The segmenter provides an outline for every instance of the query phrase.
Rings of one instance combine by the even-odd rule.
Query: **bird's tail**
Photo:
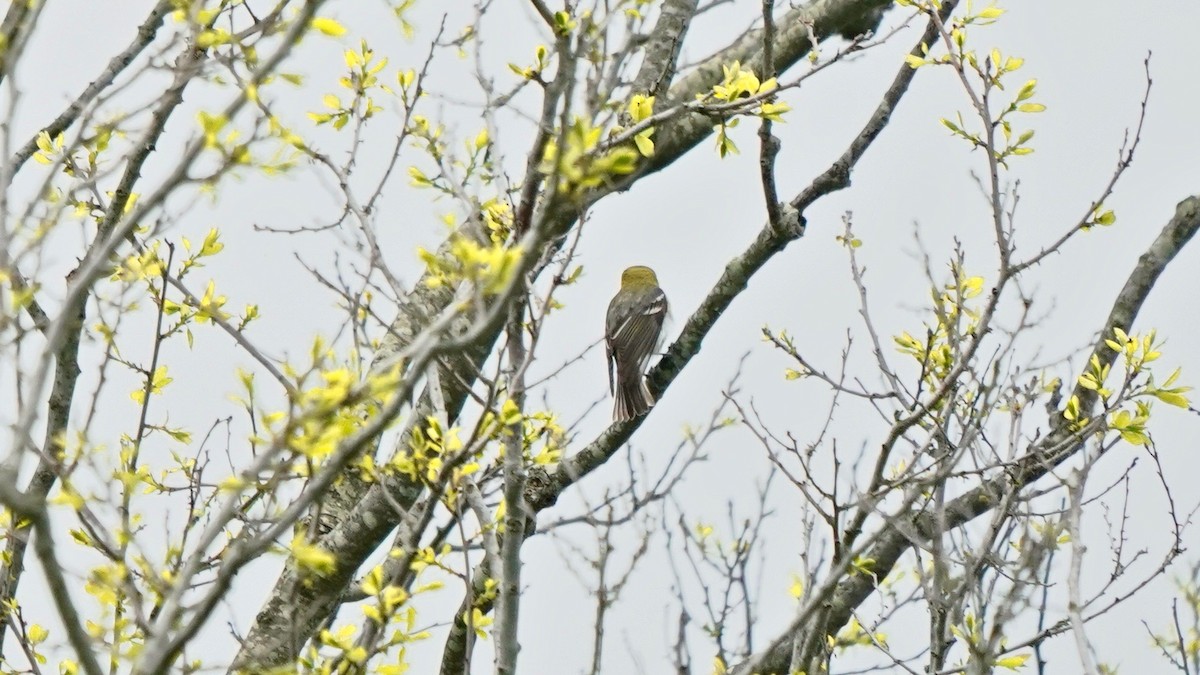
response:
[[[615,422],[623,422],[645,414],[655,404],[655,399],[649,390],[644,377],[640,372],[632,376],[618,378],[613,417]]]

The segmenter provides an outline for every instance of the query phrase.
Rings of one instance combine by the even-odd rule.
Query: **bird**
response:
[[[605,341],[610,391],[614,396],[613,422],[624,422],[646,414],[656,401],[647,385],[644,373],[648,360],[659,344],[668,308],[667,296],[659,286],[656,274],[650,267],[637,265],[629,267],[622,272],[620,289],[610,302],[606,317]]]

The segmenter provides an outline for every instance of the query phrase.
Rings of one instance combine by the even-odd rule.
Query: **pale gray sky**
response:
[[[1009,180],[1021,182],[1016,241],[1021,254],[1052,240],[1078,219],[1112,174],[1123,135],[1137,123],[1148,52],[1154,85],[1136,159],[1107,206],[1117,211],[1117,225],[1082,235],[1030,273],[1023,286],[1046,319],[1023,342],[1022,353],[1044,364],[1078,352],[1091,341],[1125,275],[1183,198],[1199,191],[1200,42],[1194,38],[1200,4],[1184,0],[1140,4],[1110,0],[1013,0],[999,4],[1009,11],[994,27],[971,29],[973,43],[1026,59],[1014,82],[1035,77],[1046,112],[1021,120],[1036,131],[1034,155],[1014,160]],[[719,402],[740,357],[748,352],[738,400],[753,403],[773,432],[794,434],[801,444],[814,440],[828,408],[828,391],[816,380],[784,381],[787,359],[762,342],[760,328],[788,329],[807,358],[835,370],[849,330],[855,340],[850,371],[875,382],[844,250],[836,241],[843,213],[852,212],[876,323],[885,335],[920,331],[929,293],[913,233],[916,227],[941,281],[956,238],[964,243],[968,271],[993,279],[997,265],[985,203],[969,172],[983,172],[982,156],[951,136],[937,121],[969,106],[949,68],[922,71],[886,130],[853,174],[853,185],[809,210],[807,234],[769,264],[722,318],[697,357],[679,377],[632,441],[652,469],[664,466],[685,425],[699,425]],[[651,264],[670,298],[676,331],[732,258],[755,237],[765,218],[758,178],[756,125],[745,121],[734,133],[743,154],[721,160],[708,141],[676,165],[601,203],[586,225],[579,261],[586,269],[579,284],[561,292],[565,308],[548,326],[537,370],[550,372],[600,338],[606,304],[627,264]],[[283,228],[324,224],[338,215],[339,196],[308,166],[275,180],[253,175],[223,184],[219,200],[186,208],[165,234],[199,240],[209,227],[221,227],[227,249],[191,282],[198,291],[213,276],[233,308],[257,302],[264,316],[248,333],[272,356],[303,356],[315,335],[333,335],[342,314],[299,262],[330,272],[337,261],[359,262],[338,232],[293,236],[254,232],[252,224]],[[912,26],[884,45],[826,71],[783,97],[795,109],[775,131],[784,144],[778,162],[781,197],[792,196],[841,153],[871,112],[921,28]],[[151,2],[51,1],[18,81],[24,96],[13,126],[21,141],[74,95],[129,38]],[[450,36],[468,22],[470,3],[419,1],[411,16],[417,38],[403,41],[383,2],[330,2],[325,11],[350,29],[344,39],[308,38],[285,71],[304,74],[306,85],[276,99],[279,112],[299,128],[312,130],[304,111],[318,109],[343,68],[341,52],[363,36],[396,67],[418,67],[443,11]],[[552,540],[539,536],[526,544],[521,672],[576,673],[587,667],[592,614],[587,590],[565,571]],[[634,578],[609,626],[605,672],[665,672],[676,618],[662,551],[655,549]],[[727,537],[726,501],[733,500],[739,518],[753,516],[752,490],[770,466],[761,445],[737,426],[714,437],[707,462],[694,467],[677,496],[692,521],[711,523]],[[214,420],[238,413],[225,396],[237,389],[233,365],[250,363],[222,334],[199,331],[193,351],[176,344],[167,352],[177,384],[160,405],[199,438]],[[1138,319],[1137,330],[1156,328],[1168,340],[1162,362],[1183,367],[1185,384],[1200,381],[1200,244],[1193,243],[1173,262]],[[437,217],[450,206],[408,186],[404,159],[380,206],[379,228],[389,262],[408,284],[421,272],[414,247],[436,245],[445,229]],[[755,634],[761,646],[790,620],[789,574],[798,571],[797,494],[782,482],[775,487],[760,581],[763,592]],[[1091,627],[1098,660],[1132,669],[1144,663],[1165,671],[1141,623],[1165,630],[1174,593],[1169,575]],[[1103,463],[1093,485],[1105,485],[1136,457],[1128,548],[1148,548],[1139,571],[1155,566],[1168,539],[1163,492],[1142,450],[1120,445]],[[579,426],[578,447],[609,423],[602,352],[595,349],[546,385],[550,403],[570,422],[603,397]],[[1186,512],[1197,504],[1196,416],[1159,404],[1154,433],[1177,505]],[[472,75],[473,62],[438,54],[425,115],[445,120],[453,137],[472,138],[481,127]],[[538,40],[524,2],[497,0],[484,25],[484,54],[501,90],[513,79],[505,63],[528,61]],[[761,10],[759,1],[738,0],[698,20],[683,49],[689,63],[730,41]],[[245,631],[275,575],[274,562],[246,569],[227,610],[230,623]],[[833,429],[844,452],[877,445],[886,428],[867,407],[846,404]],[[363,186],[376,182],[397,128],[392,108],[368,127],[357,175]],[[494,133],[512,175],[519,176],[532,124],[510,119]],[[1092,551],[1084,575],[1089,588],[1099,588],[1109,573],[1103,519],[1084,523]],[[588,477],[577,492],[595,500],[624,477],[623,460]],[[1048,643],[1053,673],[1078,671],[1074,645],[1066,635]],[[186,105],[196,110],[223,106],[227,91],[189,89]],[[428,672],[442,645],[436,639],[410,648],[415,672]],[[166,158],[190,133],[191,112],[179,116],[159,150]],[[924,644],[925,626],[918,624],[910,642],[892,626],[891,647],[903,657]],[[135,414],[119,377],[106,405],[114,417]],[[313,130],[319,148],[338,157],[346,150],[345,136]],[[202,638],[216,651],[233,647],[223,620]],[[565,498],[542,522],[577,512],[579,501]],[[710,657],[697,633],[691,641],[700,665]],[[491,672],[486,645],[477,656],[476,672]],[[430,605],[460,601],[455,588]],[[907,15],[894,9],[884,21],[889,28]]]

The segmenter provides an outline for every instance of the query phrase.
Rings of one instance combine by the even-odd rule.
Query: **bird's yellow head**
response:
[[[623,271],[621,279],[621,286],[623,289],[630,288],[640,288],[653,287],[658,285],[658,281],[655,273],[651,268],[644,266],[631,266]]]

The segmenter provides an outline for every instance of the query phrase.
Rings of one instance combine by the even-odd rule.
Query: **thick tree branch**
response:
[[[681,47],[695,12],[698,0],[665,0],[654,28],[649,37],[643,51],[643,61],[631,87],[632,93],[641,93],[651,96],[658,96],[669,88],[676,72]]]
[[[906,64],[900,67],[895,78],[871,117],[843,154],[790,202],[791,210],[785,210],[777,223],[766,223],[756,238],[746,250],[727,264],[724,273],[686,323],[681,334],[648,376],[653,391],[660,396],[699,351],[702,341],[728,306],[747,286],[752,276],[775,255],[804,234],[804,210],[820,198],[849,186],[852,169],[887,125],[892,112],[907,90],[916,72]],[[641,424],[642,417],[615,424],[582,450],[563,462],[554,473],[544,475],[544,483],[533,489],[528,499],[536,510],[551,506],[567,487],[608,460]],[[934,28],[931,23],[911,53],[920,53],[920,45],[932,39]],[[952,11],[957,1],[943,2],[944,12]]]
[[[776,38],[771,56],[777,71],[781,74],[802,59],[814,46],[810,39],[810,31],[821,40],[838,34],[850,39],[876,28],[885,10],[893,5],[892,0],[814,0],[787,12],[776,20]],[[692,101],[696,94],[706,91],[723,79],[722,66],[738,61],[746,68],[757,73],[765,72],[762,28],[745,33],[727,47],[704,60],[686,75],[678,79],[667,95],[668,102]],[[674,122],[657,134],[656,154],[650,170],[659,170],[678,158],[681,144],[688,148],[711,133],[711,120],[703,114],[693,113]]]
[[[174,3],[170,0],[161,0],[153,8],[139,27],[135,36],[126,49],[112,58],[103,72],[98,76],[49,124],[42,129],[53,139],[72,125],[99,94],[111,86],[116,79],[156,37],[166,15],[172,10]],[[37,150],[37,133],[14,154],[10,164],[14,174]],[[14,7],[24,3],[14,3]]]
[[[339,574],[321,584],[299,584],[292,571],[286,569],[260,613],[237,661],[241,664],[289,664],[310,634],[337,606],[354,572],[404,516],[396,508],[410,509],[425,489],[422,484],[395,478],[368,484],[347,476],[336,500],[348,508],[344,517],[332,517],[319,531],[332,528],[318,539],[319,546],[336,557]],[[690,327],[653,374],[655,386],[660,392],[699,349],[699,342],[723,310],[765,261],[803,231],[798,213],[778,235],[760,235],[743,260],[734,261],[719,284],[694,317]],[[703,115],[691,113],[668,125],[665,139],[637,173],[592,191],[579,204],[550,199],[535,220],[545,236],[542,242],[560,242],[586,208],[607,195],[625,190],[642,177],[670,165],[712,134],[711,121]],[[800,18],[813,22],[817,35],[831,35],[858,29],[867,16],[877,21],[879,8],[891,6],[886,0],[816,0],[782,17],[773,59],[782,73],[811,49],[807,28],[795,29],[794,22]],[[535,511],[548,506],[575,479],[603,463],[636,428],[633,424],[615,425],[556,473],[549,483],[543,473],[531,471],[525,490]],[[442,370],[443,397],[451,420],[456,418],[481,366],[501,333],[498,325],[493,333],[482,335]],[[693,99],[722,80],[721,63],[740,58],[754,68],[754,53],[761,48],[761,36],[756,31],[748,44],[745,35],[671,89],[671,100]],[[418,282],[405,300],[385,350],[403,343],[403,336],[422,329],[424,321],[449,303],[453,295]],[[430,410],[425,396],[411,418],[421,421]]]
[[[37,467],[21,497],[31,503],[43,503],[57,480],[58,467],[80,369],[78,359],[89,289],[98,276],[86,279],[86,264],[82,264],[67,277],[76,284],[58,318],[53,321],[47,334],[49,345],[43,361],[48,361],[52,350],[55,367],[53,381],[47,400],[46,429]],[[129,158],[116,191],[89,250],[91,260],[102,260],[99,250],[108,251],[113,232],[124,213],[134,184],[140,177],[142,167],[156,145],[171,114],[182,101],[184,88],[191,82],[194,69],[204,56],[203,51],[190,48],[180,58],[180,68],[173,86],[167,90],[154,113],[153,122],[143,135],[139,147],[143,149]],[[27,531],[11,538],[6,548],[5,564],[0,571],[0,603],[15,598],[23,571],[28,535]],[[75,118],[64,113],[59,119],[69,125]],[[156,23],[147,22],[143,27],[152,26],[156,31],[162,17],[158,15]],[[7,624],[0,624],[0,639],[3,639]],[[12,453],[10,461],[19,461],[21,453]],[[27,412],[31,418],[37,407],[32,405]]]
[[[872,575],[847,575],[835,589],[824,612],[804,612],[808,616],[820,617],[819,621],[801,621],[791,626],[762,653],[731,671],[735,673],[764,673],[785,672],[791,663],[793,647],[798,642],[810,642],[809,636],[835,635],[850,619],[854,611],[874,592],[875,580],[886,578],[903,554],[913,547],[965,524],[1003,503],[1002,497],[1037,480],[1082,449],[1084,436],[1061,418],[1054,430],[1007,470],[947,504],[943,514],[918,513],[905,521],[888,523],[866,555],[875,561]],[[1165,268],[1200,228],[1200,194],[1180,201],[1173,216],[1140,259],[1116,299],[1108,317],[1100,329],[1092,355],[1104,365],[1111,365],[1118,355],[1104,342],[1111,337],[1114,327],[1128,332],[1142,305]],[[1079,398],[1081,411],[1090,415],[1098,399],[1098,393],[1077,384],[1072,394]]]
[[[46,4],[43,0],[39,2],[30,1],[26,2],[11,2],[2,22],[0,22],[0,37],[4,49],[0,53],[0,83],[9,76],[19,59],[24,46],[36,22],[36,18]]]
[[[751,277],[777,253],[803,234],[803,214],[797,210],[791,210],[788,218],[780,218],[782,226],[768,222],[748,249],[728,264],[725,273],[686,324],[680,337],[650,374],[651,388],[660,395],[697,353],[704,337],[731,302],[747,285]],[[638,428],[643,417],[626,422],[614,424],[585,448],[560,464],[552,474],[540,469],[531,470],[527,483],[526,500],[535,513],[552,506],[566,489],[588,473],[605,463]],[[891,113],[906,91],[915,73],[913,69],[904,64],[873,115],[845,153],[791,202],[807,207],[821,197],[848,186],[850,172],[889,121]],[[919,53],[920,45],[933,39],[935,27],[931,24],[912,52]],[[944,10],[948,16],[957,2],[945,2]]]
[[[524,438],[524,419],[518,419],[506,427],[503,435],[504,453],[503,463],[504,479],[503,491],[506,508],[504,519],[504,533],[500,546],[497,604],[498,608],[495,632],[495,670],[497,675],[515,675],[517,671],[517,659],[520,649],[518,638],[522,566],[520,556],[527,516],[523,495],[526,478]],[[529,355],[524,341],[525,321],[524,304],[517,304],[512,308],[507,337],[507,350],[510,363],[508,376],[509,396],[520,411],[524,412],[526,397],[525,373],[529,362]],[[487,523],[481,521],[480,528],[487,527]]]

